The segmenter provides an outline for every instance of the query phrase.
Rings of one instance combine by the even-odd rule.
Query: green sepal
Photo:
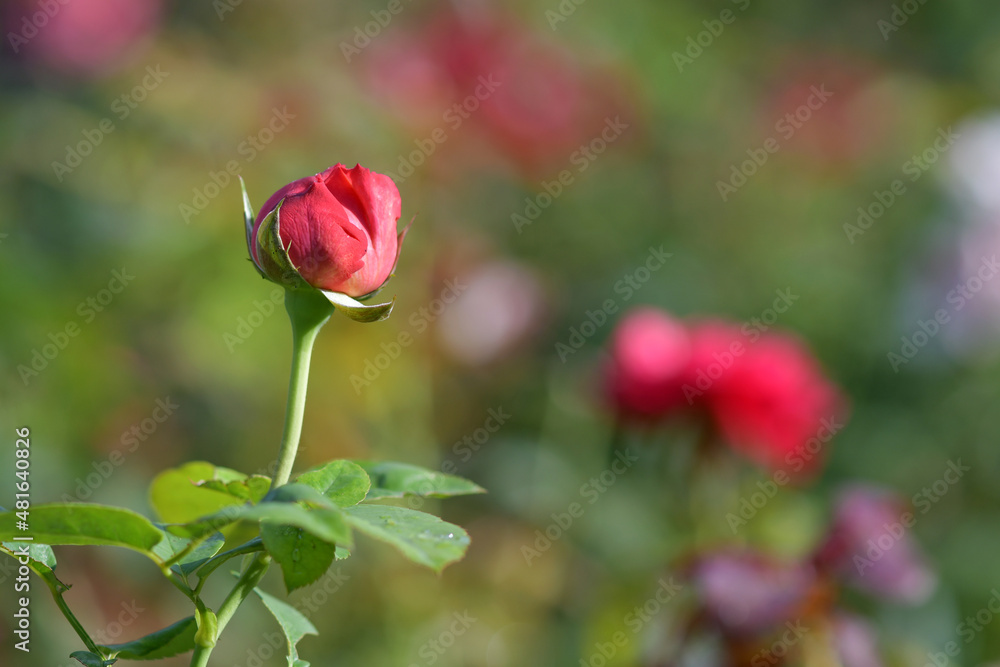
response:
[[[343,293],[321,290],[323,294],[338,311],[355,321],[365,323],[381,321],[388,318],[394,306],[395,298],[386,303],[367,305]]]
[[[263,277],[268,278],[255,259],[252,246],[253,240],[253,231],[255,216],[251,205],[243,178],[239,176],[242,192],[244,212],[246,237],[247,246],[250,259],[258,273]]]
[[[257,231],[257,236],[256,240],[260,267],[268,279],[288,288],[299,289],[307,288],[313,289],[302,277],[292,263],[280,237],[280,211],[284,198],[277,205],[262,221]]]

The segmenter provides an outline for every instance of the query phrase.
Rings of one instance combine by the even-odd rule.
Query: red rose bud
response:
[[[611,362],[607,372],[607,389],[610,399],[621,413],[637,417],[654,418],[665,416],[683,403],[682,382],[692,354],[690,337],[684,325],[662,311],[652,308],[643,308],[630,313],[621,321],[613,335],[611,346]]]
[[[400,195],[393,181],[387,176],[373,172],[359,165],[350,170],[338,163],[321,173],[292,182],[275,192],[254,217],[245,197],[249,253],[262,276],[289,288],[299,289],[307,286],[321,291],[336,307],[354,318],[369,321],[387,316],[392,303],[366,307],[354,299],[365,299],[381,288],[393,272],[405,232],[397,233],[396,224],[401,212]],[[365,312],[379,307],[379,312]]]

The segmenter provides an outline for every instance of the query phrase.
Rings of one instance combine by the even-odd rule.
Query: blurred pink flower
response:
[[[777,73],[780,80],[764,114],[764,121],[771,126],[783,148],[787,144],[790,150],[804,154],[820,165],[835,165],[867,159],[885,146],[901,110],[897,101],[889,90],[879,86],[881,78],[876,65],[841,56],[816,57],[810,54],[796,53],[789,55],[789,64]],[[812,95],[817,90],[824,90],[823,100]]]
[[[800,563],[779,561],[758,553],[757,552],[721,552],[703,557],[694,567],[692,579],[700,595],[703,608],[724,634],[736,637],[751,637],[764,634],[789,621],[795,621],[809,595],[815,580],[815,574],[809,566]]]
[[[936,577],[928,567],[908,531],[914,517],[894,495],[882,489],[866,486],[855,486],[842,490],[837,501],[832,525],[826,541],[819,551],[816,560],[820,567],[860,589],[888,599],[915,604],[927,599],[936,587]]]
[[[449,102],[455,95],[455,86],[449,75],[441,65],[431,46],[417,35],[404,33],[393,39],[387,39],[377,45],[363,62],[366,83],[371,93],[384,103],[401,119],[415,127],[432,126],[440,122]]]
[[[439,320],[438,333],[444,349],[454,358],[469,365],[480,366],[496,361],[531,335],[543,318],[544,298],[538,279],[526,267],[507,261],[493,261],[478,267],[461,280],[467,285],[456,301],[445,310]]]
[[[844,613],[837,613],[832,620],[834,647],[843,667],[882,667],[883,663],[879,655],[877,635],[873,627],[860,617]]]
[[[39,59],[51,67],[72,74],[96,75],[124,66],[124,61],[139,44],[150,37],[158,27],[162,8],[162,0],[62,0],[51,2],[45,10],[38,2],[24,2],[17,5],[19,11],[10,12],[13,19],[13,32],[25,41],[17,41],[29,56]]]

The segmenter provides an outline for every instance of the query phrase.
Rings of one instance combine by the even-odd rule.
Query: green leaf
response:
[[[225,508],[216,513],[185,524],[170,525],[166,528],[172,534],[193,540],[238,521],[267,521],[278,524],[287,524],[301,528],[325,541],[350,545],[352,541],[350,530],[340,510],[332,508],[307,509],[291,502],[269,502],[265,501],[255,506],[234,506]]]
[[[206,462],[189,462],[178,468],[167,470],[161,473],[153,480],[150,490],[150,501],[159,518],[166,523],[184,523],[242,502],[231,494],[199,486],[200,482],[216,479],[217,471],[226,471]]]
[[[39,542],[51,545],[101,545],[125,547],[142,552],[155,559],[152,549],[163,539],[163,533],[144,517],[126,509],[79,503],[57,503],[32,507],[30,519],[32,534]],[[0,514],[0,540],[9,539],[21,533],[16,528],[17,519],[14,512]]]
[[[318,635],[317,630],[303,614],[290,605],[264,592],[258,588],[254,588],[255,592],[279,623],[288,643],[288,667],[309,667],[309,663],[299,658],[296,647],[299,641],[306,635]]]
[[[365,304],[343,293],[320,290],[325,297],[332,303],[337,310],[353,320],[365,323],[385,320],[389,317],[394,306],[395,298],[386,303],[376,304]]]
[[[32,561],[44,565],[50,569],[55,569],[57,563],[54,553],[49,545],[32,542],[22,541],[12,542],[0,542],[0,553],[7,553],[13,557],[18,558],[24,555],[23,547],[27,547],[27,556]]]
[[[258,503],[264,497],[270,488],[271,480],[267,476],[255,475],[249,478],[244,475],[242,479],[226,481],[219,479],[208,480],[200,483],[199,487],[228,494],[242,502]]]
[[[210,535],[177,563],[171,568],[183,575],[187,575],[221,550],[225,543],[225,538],[221,533],[215,532]],[[153,549],[154,553],[164,561],[168,561],[188,547],[192,540],[181,537],[165,532],[163,540]],[[161,530],[167,527],[160,524]]]
[[[120,659],[129,660],[155,660],[169,657],[193,650],[195,646],[196,621],[194,616],[190,616],[167,627],[135,640],[126,643],[100,646]]]
[[[383,498],[397,498],[409,495],[428,497],[446,497],[485,493],[484,489],[470,481],[451,475],[404,463],[360,461],[358,463],[368,474],[373,484],[365,500],[373,500]]]
[[[316,489],[340,507],[346,507],[358,504],[365,498],[371,486],[371,482],[367,473],[358,464],[345,460],[335,460],[302,474],[297,477],[296,481]]]
[[[350,525],[362,533],[395,546],[409,559],[438,571],[463,557],[469,544],[469,538],[464,530],[433,515],[404,508],[376,505],[357,505],[343,510]]]
[[[213,466],[213,475],[210,479],[220,481],[226,483],[237,481],[244,481],[248,479],[248,475],[233,469],[220,466]]]
[[[350,557],[351,551],[348,549],[338,545],[335,551],[335,558],[337,561],[344,560]]]
[[[114,659],[110,659],[106,660],[99,656],[87,651],[77,651],[70,654],[70,657],[75,659],[86,667],[106,667],[114,664],[118,660]]]
[[[323,541],[299,528],[285,525],[276,525],[266,522],[262,524],[261,536],[266,549],[281,567],[286,588],[289,593],[296,589],[312,583],[325,573],[334,560],[336,549],[335,545]]]
[[[336,505],[327,497],[311,486],[299,483],[291,483],[279,487],[271,491],[264,497],[263,501],[290,502],[299,502],[307,504],[314,507],[325,508],[336,508]]]

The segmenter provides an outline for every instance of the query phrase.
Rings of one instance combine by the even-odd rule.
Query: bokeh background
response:
[[[966,644],[959,624],[986,607],[1000,583],[999,370],[1000,284],[984,277],[959,310],[949,297],[1000,250],[1000,9],[981,1],[831,3],[553,0],[549,2],[323,1],[35,0],[3,4],[0,209],[0,433],[1,471],[12,471],[14,427],[31,426],[34,502],[89,499],[150,512],[145,489],[158,471],[195,458],[250,472],[267,470],[281,433],[290,337],[278,293],[247,264],[237,172],[258,207],[280,185],[340,162],[392,174],[402,194],[404,223],[415,217],[395,280],[396,312],[387,322],[367,326],[336,318],[317,343],[300,467],[334,458],[386,458],[455,471],[485,486],[490,494],[423,505],[468,528],[473,540],[467,559],[437,576],[370,542],[332,570],[338,577],[297,593],[322,635],[302,641],[299,653],[317,665],[602,666],[598,648],[693,550],[734,544],[794,558],[821,541],[838,487],[870,481],[911,500],[957,461],[971,468],[919,517],[913,532],[938,580],[932,596],[913,606],[862,596],[849,602],[877,634],[885,665],[923,665],[951,639],[963,647],[947,664],[983,665],[1000,654],[1000,620],[985,623]],[[813,481],[783,489],[743,531],[731,532],[720,502],[692,533],[677,530],[665,498],[675,482],[670,453],[696,437],[690,424],[631,434],[643,457],[534,559],[524,554],[605,466],[615,418],[602,399],[601,372],[615,321],[636,305],[655,305],[680,316],[713,315],[743,322],[770,309],[780,289],[798,297],[775,324],[802,337],[850,401],[850,416]],[[91,629],[121,642],[186,616],[184,600],[136,556],[111,549],[61,548],[59,572],[73,587],[67,598]],[[11,649],[12,579],[0,573],[0,664],[65,666],[78,640],[36,585],[34,650],[28,659]],[[606,664],[672,664],[671,628],[696,596],[688,585],[620,646]],[[260,642],[275,629],[262,606],[250,600],[215,652],[220,665],[285,665]],[[723,494],[754,487],[767,473],[735,458],[716,481]],[[949,318],[905,362],[891,360],[940,308]],[[653,247],[672,255],[655,270],[642,273]],[[10,504],[13,475],[0,479],[0,504]],[[177,405],[161,423],[152,419],[159,400]]]

